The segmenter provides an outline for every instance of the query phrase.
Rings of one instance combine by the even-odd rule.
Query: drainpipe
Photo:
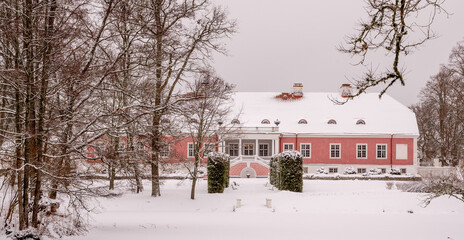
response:
[[[298,133],[296,133],[295,136],[295,149],[293,150],[298,151]]]
[[[393,140],[393,134],[391,134],[391,138],[390,145],[391,146],[390,149],[390,156],[391,170],[393,167],[393,156],[392,152],[393,148],[393,142],[392,144]]]

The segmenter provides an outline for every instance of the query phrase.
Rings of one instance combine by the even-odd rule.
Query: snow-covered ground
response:
[[[230,179],[240,184],[237,190],[228,189],[222,194],[207,194],[207,181],[201,180],[198,185],[196,199],[190,200],[190,181],[167,180],[162,187],[162,197],[156,198],[150,197],[150,184],[146,182],[146,190],[142,194],[126,193],[122,197],[107,199],[99,199],[102,209],[100,213],[93,215],[91,230],[84,236],[67,239],[160,239],[164,240],[175,239],[203,240],[208,239],[255,239],[277,240],[294,239],[427,239],[433,240],[448,239],[464,239],[464,204],[454,199],[443,197],[433,201],[427,208],[420,207],[423,194],[401,192],[395,189],[387,190],[385,181],[358,181],[354,180],[342,181],[304,180],[304,193],[296,193],[273,190],[266,186],[268,179]],[[237,199],[241,199],[242,207],[232,211]],[[265,208],[266,198],[272,199],[272,208]]]

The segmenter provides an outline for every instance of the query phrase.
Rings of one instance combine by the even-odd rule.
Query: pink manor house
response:
[[[303,85],[296,82],[293,86],[293,92],[287,93],[263,92],[237,92],[234,96],[234,110],[237,118],[228,120],[237,126],[233,132],[229,134],[217,145],[216,150],[231,155],[230,177],[267,177],[269,172],[269,162],[272,155],[288,150],[295,150],[303,154],[304,173],[314,173],[323,166],[330,174],[343,173],[346,167],[353,167],[357,173],[364,173],[373,168],[379,169],[383,172],[388,171],[392,168],[400,169],[402,174],[416,174],[418,165],[417,156],[417,139],[419,133],[414,113],[404,105],[385,94],[380,100],[377,93],[367,93],[342,105],[336,104],[333,100],[343,101],[352,88],[347,84],[342,85],[340,93],[323,93],[303,92]],[[175,150],[186,158],[193,158],[193,145],[187,139],[175,144]]]

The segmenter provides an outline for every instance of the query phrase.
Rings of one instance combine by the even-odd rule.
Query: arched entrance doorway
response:
[[[242,178],[256,178],[256,172],[253,168],[249,167],[245,167],[247,168],[242,169],[240,176]]]

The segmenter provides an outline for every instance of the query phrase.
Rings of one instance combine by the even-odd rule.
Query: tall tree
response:
[[[146,43],[144,50],[147,54],[145,59],[146,73],[153,87],[147,94],[152,98],[150,105],[151,125],[146,135],[150,136],[151,154],[151,166],[152,196],[160,196],[159,177],[160,151],[164,143],[161,121],[168,111],[172,103],[179,85],[188,78],[189,74],[211,58],[211,53],[215,51],[224,52],[223,46],[218,40],[229,35],[235,31],[235,22],[228,20],[224,10],[215,6],[208,0],[184,0],[180,1],[172,0],[165,1],[159,0],[142,0],[138,4],[140,10],[137,14],[139,24],[144,27],[144,36]]]
[[[411,108],[416,114],[420,131],[419,144],[422,155],[426,160],[435,158],[439,158],[443,165],[449,165],[456,166],[464,155],[464,141],[463,137],[464,131],[464,77],[461,73],[462,59],[458,56],[462,56],[464,50],[460,43],[451,51],[449,64],[440,68],[440,72],[432,77],[427,83],[425,88],[420,93],[421,102]]]
[[[225,82],[214,74],[209,68],[200,72],[196,81],[190,84],[188,88],[190,94],[192,95],[193,99],[183,102],[179,108],[185,127],[184,132],[188,138],[192,141],[193,147],[193,162],[189,159],[184,159],[184,165],[186,166],[192,180],[191,195],[191,199],[195,199],[195,192],[198,175],[198,171],[201,163],[208,153],[216,150],[218,143],[222,142],[225,134],[229,132],[227,126],[222,125],[231,113],[231,99],[232,91],[234,86]]]
[[[351,99],[365,92],[370,88],[379,85],[384,86],[379,96],[380,97],[394,84],[399,81],[401,85],[405,85],[404,70],[401,65],[401,61],[405,56],[409,54],[429,40],[435,37],[431,27],[437,14],[441,12],[446,12],[442,7],[444,0],[366,0],[367,19],[360,22],[358,32],[348,37],[345,44],[338,48],[342,52],[358,58],[357,63],[364,65],[370,53],[382,51],[388,56],[390,65],[385,71],[378,73],[370,68],[361,79],[355,79],[354,84],[357,90],[347,99]]]

